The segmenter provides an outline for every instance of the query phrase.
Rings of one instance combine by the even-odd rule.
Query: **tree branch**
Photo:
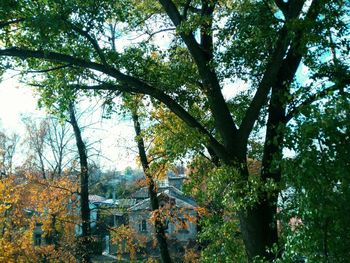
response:
[[[109,91],[113,90],[117,91],[126,92],[140,93],[149,95],[154,98],[163,103],[175,114],[183,121],[189,126],[196,129],[208,138],[209,145],[214,149],[218,156],[223,159],[227,159],[227,153],[223,146],[202,126],[197,120],[184,109],[173,99],[168,95],[159,90],[154,88],[150,88],[134,87],[126,85],[117,85],[110,83],[104,83],[99,85],[91,86],[71,85],[72,88],[90,90],[105,90]]]
[[[331,93],[342,89],[346,86],[350,86],[350,78],[349,78],[343,83],[339,84],[335,84],[321,91],[310,96],[298,105],[294,107],[286,114],[284,122],[287,123],[300,112],[305,107],[311,104],[316,101],[325,97]]]
[[[225,147],[230,148],[236,143],[237,128],[221,92],[221,87],[215,71],[210,67],[211,58],[203,47],[195,39],[193,32],[185,32],[180,28],[182,23],[185,22],[179,12],[176,6],[172,0],[159,0],[165,11],[175,26],[180,30],[180,34],[196,64],[199,74],[203,82],[203,90],[208,99],[211,111],[213,115],[217,129],[223,139]],[[213,6],[208,6],[208,10],[204,10],[205,15],[209,15],[213,10]]]
[[[105,57],[96,39],[91,36],[88,32],[69,22],[67,20],[66,23],[72,27],[72,29],[82,36],[86,38],[92,45],[98,55],[101,60],[102,64],[107,65],[107,62]]]
[[[240,127],[239,132],[240,136],[247,140],[256,120],[257,120],[261,109],[266,102],[269,91],[272,86],[276,84],[280,71],[283,66],[284,58],[289,47],[292,46],[288,53],[288,56],[294,57],[296,52],[295,47],[300,45],[300,41],[303,35],[307,33],[308,28],[298,32],[297,33],[299,37],[294,39],[295,43],[291,42],[289,30],[287,25],[285,25],[280,31],[275,50],[267,66],[267,68],[254,96],[250,106],[247,111]],[[307,20],[314,21],[319,13],[320,3],[318,0],[314,0],[311,5],[305,19]],[[297,0],[294,7],[290,7],[293,11],[294,16],[297,17],[302,11],[302,1]],[[302,56],[300,53],[299,58],[293,58],[293,60],[300,60]],[[304,41],[303,45],[306,46],[307,43]],[[295,75],[289,77],[291,78]]]
[[[177,30],[176,29],[175,27],[170,27],[172,28],[166,28],[160,29],[156,31],[152,32],[148,32],[148,33],[146,32],[135,37],[127,39],[131,41],[132,41],[137,39],[145,35],[148,35],[148,37],[146,41],[147,42],[151,40],[153,36],[156,36],[154,35],[164,32]]]
[[[30,58],[36,58],[56,62],[65,62],[77,66],[99,71],[108,75],[123,83],[124,85],[118,85],[118,89],[116,86],[107,83],[90,88],[94,90],[115,90],[138,93],[150,95],[163,103],[190,127],[197,128],[203,135],[207,136],[212,147],[217,152],[218,156],[223,157],[223,160],[227,158],[227,153],[223,146],[191,115],[174,100],[163,92],[136,78],[122,73],[114,68],[94,62],[78,58],[73,57],[69,55],[52,52],[36,51],[12,47],[14,48],[0,49],[0,56],[5,56],[18,57],[23,59]],[[76,88],[82,89],[85,87],[76,85]]]
[[[266,102],[269,91],[272,86],[276,81],[278,73],[283,61],[283,57],[284,57],[289,45],[289,40],[287,27],[285,25],[280,31],[275,50],[270,59],[263,77],[259,85],[251,103],[249,108],[248,108],[240,126],[239,131],[240,137],[244,137],[246,141],[248,139],[249,135],[253,128],[255,122],[258,118],[261,109]]]
[[[136,78],[122,73],[114,68],[94,62],[55,52],[37,51],[30,50],[13,47],[14,48],[0,49],[0,56],[8,56],[22,58],[22,59],[33,58],[42,59],[54,62],[65,62],[77,66],[98,71],[108,75],[123,83],[125,85],[119,85],[117,89],[116,86],[106,83],[92,89],[98,90],[118,90],[128,92],[132,92],[150,95],[163,103],[190,127],[197,128],[201,133],[207,137],[212,147],[223,160],[227,159],[227,153],[223,146],[191,115],[174,100],[163,92]],[[81,85],[80,88],[84,88]]]
[[[43,70],[29,70],[25,72],[28,73],[46,73],[57,70],[63,69],[69,67],[73,66],[71,65],[73,64],[66,64],[64,65],[55,67]]]
[[[16,19],[8,21],[0,22],[0,29],[1,29],[12,24],[13,24],[24,21],[24,19],[22,18],[18,19]]]

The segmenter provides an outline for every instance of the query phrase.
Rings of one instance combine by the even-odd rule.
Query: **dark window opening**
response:
[[[34,237],[34,245],[37,246],[41,246],[42,242],[42,239],[41,234],[35,234]]]
[[[139,231],[142,232],[147,232],[147,221],[146,220],[142,220],[140,224],[139,225]]]

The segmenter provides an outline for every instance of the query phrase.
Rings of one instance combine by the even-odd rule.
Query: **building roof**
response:
[[[158,189],[158,193],[164,192],[167,191],[174,194],[174,195],[183,196],[184,196],[184,193],[182,191],[171,185],[166,185],[168,186],[159,186]],[[148,188],[147,187],[143,187],[132,194],[132,197],[135,198],[143,198],[145,199],[149,197],[148,190]]]
[[[188,197],[175,195],[169,189],[157,194],[158,197],[164,196],[172,198],[175,200],[175,206],[178,208],[182,208],[193,209],[197,206],[194,200]],[[151,210],[151,207],[150,198],[148,198],[136,204],[128,209],[131,211],[150,210]]]
[[[187,179],[187,176],[183,174],[176,175],[174,174],[169,174],[168,177],[168,181],[169,179],[172,180],[182,180]]]
[[[121,207],[128,208],[136,204],[136,199],[106,199],[105,201],[101,202],[101,205],[116,206]]]
[[[94,203],[98,203],[102,202],[106,200],[107,199],[103,197],[98,195],[89,195],[89,202]]]

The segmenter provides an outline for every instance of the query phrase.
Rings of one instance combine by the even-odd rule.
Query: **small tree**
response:
[[[0,178],[5,177],[12,174],[13,172],[13,161],[16,150],[19,141],[19,137],[20,136],[15,133],[8,135],[1,131],[0,132]]]

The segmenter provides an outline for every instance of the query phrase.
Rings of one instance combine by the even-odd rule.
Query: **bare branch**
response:
[[[345,86],[349,86],[350,84],[350,77],[343,85],[335,84],[317,93],[311,95],[297,106],[293,107],[285,117],[285,123],[287,123],[294,117],[304,108],[317,101],[336,91],[342,90]]]
[[[40,185],[45,186],[49,188],[54,188],[68,192],[71,194],[79,194],[79,192],[75,191],[73,191],[70,189],[63,187],[59,185],[56,185],[48,183],[44,183],[39,180],[34,180],[33,183]]]

